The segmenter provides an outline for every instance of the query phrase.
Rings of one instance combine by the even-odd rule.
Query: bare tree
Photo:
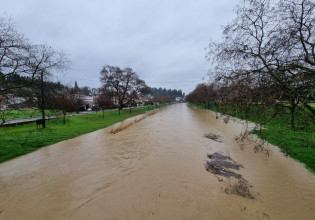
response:
[[[279,97],[275,99],[283,98],[291,103],[292,127],[294,127],[294,112],[297,107],[309,114],[315,117],[315,111],[308,103],[314,100],[315,92],[315,76],[314,35],[315,7],[314,2],[310,0],[292,0],[288,1],[280,0],[275,1],[267,0],[243,0],[236,10],[236,18],[230,23],[224,27],[223,36],[223,41],[219,43],[215,42],[210,42],[208,58],[214,62],[215,68],[211,73],[215,80],[229,86],[233,84],[247,84],[251,89],[264,87],[267,84],[275,85],[272,88],[280,88],[282,92],[278,93]]]
[[[50,87],[46,85],[50,85],[44,82],[48,81],[51,74],[53,70],[61,71],[67,68],[68,61],[65,55],[52,49],[52,48],[46,45],[39,45],[34,48],[34,54],[33,61],[38,65],[40,72],[35,77],[39,84],[38,86],[40,93],[37,93],[37,100],[38,106],[42,113],[43,127],[45,129],[45,109],[47,109],[47,103],[48,105],[47,99],[48,97],[47,93],[52,93],[55,91]]]
[[[112,100],[110,96],[105,94],[103,94],[99,96],[96,101],[97,105],[97,107],[103,111],[103,120],[104,118],[104,111],[107,109],[109,109],[113,107],[114,106]]]
[[[31,61],[32,52],[31,49],[32,45],[27,41],[23,35],[16,31],[10,19],[0,18],[0,95],[2,96],[2,100],[7,95],[13,92],[14,89],[23,87],[30,83],[25,84],[19,81],[17,81],[17,77],[14,76],[18,75],[28,76],[32,79],[37,72],[36,67],[32,66]]]
[[[65,124],[66,120],[66,113],[69,112],[73,112],[77,111],[78,107],[77,102],[72,98],[71,97],[67,91],[65,91],[61,94],[59,94],[53,97],[52,98],[51,106],[50,106],[52,109],[61,111],[63,116],[63,124]]]
[[[64,54],[54,51],[51,47],[44,45],[36,45],[32,44],[20,33],[15,29],[10,19],[0,18],[0,88],[0,95],[4,95],[13,93],[15,89],[21,88],[30,85],[35,77],[43,71],[57,67],[59,68],[64,67],[67,60]],[[32,79],[25,82],[21,82],[17,76],[23,76]]]
[[[128,106],[136,96],[136,95],[140,93],[141,89],[147,87],[144,81],[140,79],[138,75],[135,71],[128,67],[122,70],[118,67],[106,65],[102,69],[100,73],[100,79],[103,84],[103,89],[111,92],[113,96],[114,102],[117,106],[119,111],[120,116],[120,110],[124,107]]]
[[[40,80],[42,87],[42,95],[44,92],[44,78],[48,76],[53,70],[61,70],[67,67],[67,63],[68,61],[64,53],[55,51],[50,47],[46,45],[36,45],[32,44],[20,33],[14,28],[10,19],[0,18],[0,101],[8,100],[11,95],[23,97],[25,94],[23,88],[30,86],[36,78]],[[44,94],[42,96],[40,102],[45,103]],[[45,118],[44,110],[42,107],[43,119]]]

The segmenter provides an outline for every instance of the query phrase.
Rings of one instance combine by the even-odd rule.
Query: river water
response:
[[[0,164],[0,219],[315,219],[315,175],[311,173],[299,163],[282,155],[276,147],[268,146],[271,150],[271,156],[267,158],[253,151],[253,143],[249,142],[241,147],[233,138],[246,128],[245,123],[235,122],[225,123],[212,112],[193,108],[185,104],[176,104],[160,110],[155,114],[137,117],[111,127],[43,148],[35,152],[4,163]],[[236,182],[233,178],[219,177],[207,171],[204,166],[208,154],[217,152],[227,155],[244,166],[238,172],[247,180],[255,200],[233,194],[227,194],[225,189],[230,187]],[[221,136],[222,143],[203,137],[208,133],[214,133]]]

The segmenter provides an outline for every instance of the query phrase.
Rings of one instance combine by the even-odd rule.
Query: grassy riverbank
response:
[[[35,151],[41,147],[46,146],[87,133],[104,128],[131,117],[145,113],[159,107],[152,106],[148,107],[133,108],[131,113],[127,110],[122,110],[120,116],[118,115],[118,111],[106,111],[104,120],[102,112],[71,116],[66,118],[66,124],[63,123],[61,118],[47,121],[47,129],[37,129],[35,123],[26,124],[14,126],[0,127],[0,163],[19,156]]]
[[[271,117],[271,113],[269,114],[250,114],[246,117],[231,113],[230,115],[236,117],[240,118],[260,124],[264,124],[265,129],[258,131],[252,132],[256,134],[261,138],[266,140],[270,143],[279,147],[283,153],[305,164],[308,169],[315,173],[315,125],[309,125],[307,129],[303,128],[302,123],[297,120],[297,125],[295,130],[291,129],[290,124],[289,114],[280,114],[275,117],[267,123],[264,123],[266,119]],[[214,105],[207,106],[190,104],[198,108],[207,109],[217,112],[219,111]]]

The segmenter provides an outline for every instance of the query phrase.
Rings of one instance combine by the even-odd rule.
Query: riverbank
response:
[[[311,174],[302,164],[293,159],[285,157],[275,148],[271,149],[273,155],[265,159],[261,153],[252,151],[256,143],[250,142],[244,143],[243,148],[233,139],[246,129],[246,124],[237,122],[226,124],[224,120],[217,119],[214,112],[196,108],[183,104],[173,104],[142,120],[141,115],[126,120],[118,126],[113,126],[44,147],[34,152],[0,164],[0,219],[30,219],[34,220],[55,219],[81,220],[86,219],[144,219],[148,220],[165,219],[177,220],[182,219],[228,219],[239,220],[272,219],[283,220],[294,219],[313,220],[315,215],[315,175]],[[125,129],[121,130],[113,135],[113,128],[124,128],[131,122],[140,121]],[[220,175],[227,170],[230,178]],[[216,138],[210,139],[210,133],[217,134]],[[210,167],[217,169],[212,172],[207,171]],[[222,164],[218,169],[211,165]]]
[[[293,158],[306,165],[307,168],[315,174],[315,133],[314,126],[308,129],[298,129],[292,130],[287,115],[278,115],[268,122],[263,125],[265,129],[252,131],[252,133],[265,140],[269,143],[278,146],[284,154]],[[261,117],[261,115],[255,114],[242,119],[261,124],[264,122],[265,118]],[[206,109],[216,112],[219,112],[214,105],[206,106],[189,103],[197,108]],[[231,116],[235,117],[240,118],[239,115],[231,114]]]
[[[68,116],[66,119],[66,124],[63,124],[62,118],[53,119],[46,122],[48,126],[44,129],[37,129],[36,124],[34,123],[19,125],[15,126],[1,127],[0,148],[0,163],[31,152],[35,151],[40,148],[46,146],[65,140],[69,139],[104,128],[131,117],[143,114],[154,109],[165,106],[166,105],[142,107],[132,109],[131,113],[127,109],[121,111],[120,117],[117,110],[113,111],[105,111],[103,120],[103,111],[88,114]]]

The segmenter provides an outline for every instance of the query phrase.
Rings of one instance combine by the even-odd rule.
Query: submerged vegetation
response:
[[[243,168],[243,165],[238,163],[235,161],[229,156],[224,155],[220,153],[217,152],[213,154],[208,154],[208,158],[212,160],[211,161],[207,161],[204,165],[207,171],[212,173],[215,174],[220,182],[225,181],[218,176],[224,177],[228,179],[234,179],[235,184],[231,184],[224,189],[224,191],[228,194],[233,194],[251,199],[255,199],[255,197],[251,191],[250,188],[251,187],[246,179],[243,178],[241,174],[236,173],[235,171],[241,169],[239,168]]]

